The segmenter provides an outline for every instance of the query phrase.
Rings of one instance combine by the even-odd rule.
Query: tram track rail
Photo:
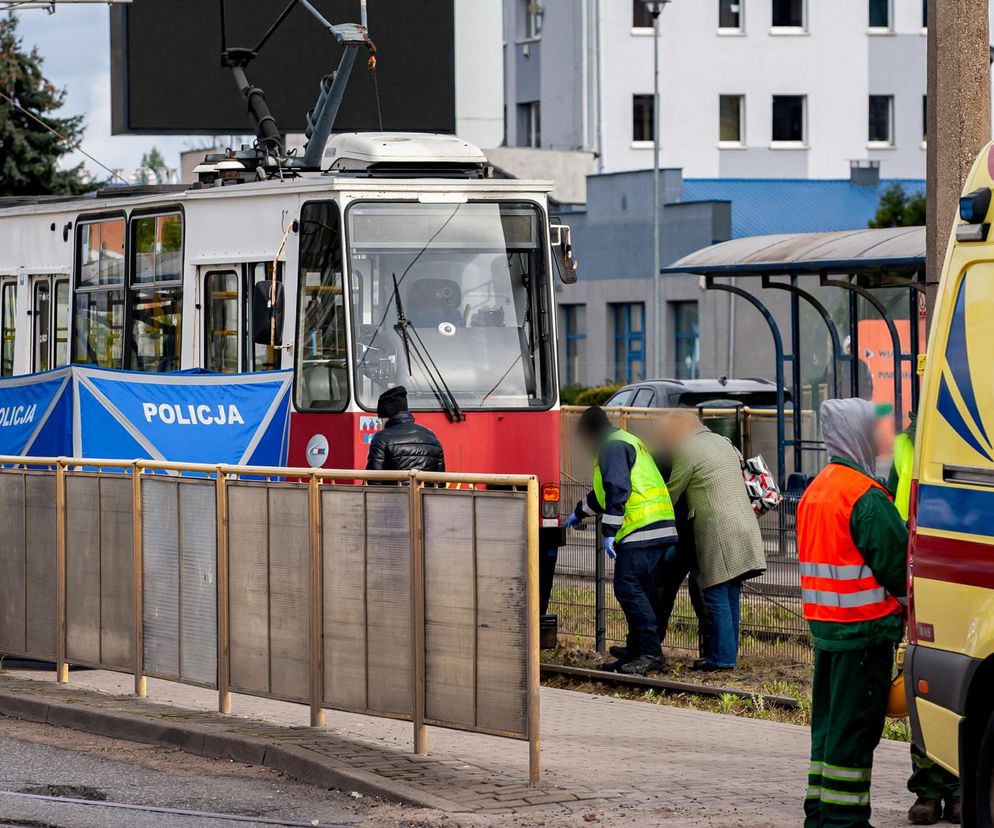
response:
[[[6,799],[17,799],[71,806],[87,806],[96,809],[106,809],[130,811],[167,816],[185,817],[210,820],[210,824],[238,824],[279,826],[283,828],[310,828],[318,824],[326,828],[345,828],[344,824],[313,821],[307,822],[243,814],[236,814],[127,803],[39,794],[20,791],[0,790],[0,802]],[[24,825],[26,821],[0,816],[0,825]],[[44,824],[32,819],[32,824]]]
[[[701,696],[719,698],[723,696],[733,696],[744,701],[761,699],[766,706],[789,710],[795,710],[800,706],[797,698],[751,691],[740,688],[722,687],[651,676],[626,675],[602,670],[564,665],[541,663],[541,672],[543,676],[554,676],[565,677],[572,680],[598,683],[610,686],[628,687],[657,690],[665,693]]]

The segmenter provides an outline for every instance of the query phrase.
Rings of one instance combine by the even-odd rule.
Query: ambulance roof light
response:
[[[960,218],[969,224],[980,224],[985,221],[991,202],[992,192],[990,188],[980,188],[960,198],[959,209]]]

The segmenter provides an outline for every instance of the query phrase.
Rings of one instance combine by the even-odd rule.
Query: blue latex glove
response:
[[[677,549],[675,545],[669,545],[665,550],[663,554],[663,558],[664,562],[668,562],[676,558],[677,554]]]
[[[615,537],[605,537],[603,543],[603,548],[607,555],[611,560],[615,560],[617,556],[615,549]]]
[[[571,513],[564,523],[564,527],[568,529],[576,529],[581,527],[581,521],[575,513]]]

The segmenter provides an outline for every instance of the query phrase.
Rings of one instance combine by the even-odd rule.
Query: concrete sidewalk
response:
[[[101,715],[114,715],[114,737],[148,740],[167,727],[172,745],[186,739],[193,752],[204,752],[205,739],[217,746],[241,736],[257,752],[268,743],[268,753],[233,758],[271,765],[288,757],[301,768],[292,776],[396,798],[445,811],[475,824],[506,823],[508,814],[519,814],[523,824],[565,825],[592,822],[609,825],[740,826],[798,826],[802,820],[801,800],[806,783],[808,732],[807,728],[551,689],[542,689],[543,783],[537,787],[527,786],[527,744],[437,728],[430,729],[430,757],[412,757],[410,724],[328,711],[326,730],[309,730],[306,707],[236,695],[232,717],[215,714],[216,693],[150,679],[147,702],[131,697],[132,676],[96,671],[72,671],[69,686],[55,685],[53,672],[9,670],[0,675],[0,712],[28,717],[47,703],[49,723],[98,729]],[[911,767],[907,743],[884,742],[876,753],[873,789],[874,823],[877,828],[904,826],[912,798],[904,786]],[[324,775],[302,760],[306,754],[326,763]],[[18,712],[18,699],[29,699]],[[129,719],[135,734],[127,735]]]

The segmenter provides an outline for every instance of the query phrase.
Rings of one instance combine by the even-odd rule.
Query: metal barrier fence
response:
[[[740,652],[748,660],[765,664],[807,662],[812,658],[810,635],[801,607],[795,521],[798,495],[787,492],[779,508],[759,518],[768,568],[762,576],[743,583],[740,630]],[[566,531],[566,543],[561,548],[548,612],[558,615],[560,639],[592,647],[603,653],[610,644],[625,641],[626,623],[610,584],[614,566],[602,551],[597,533],[589,528],[585,531]],[[743,456],[775,456],[776,411],[741,409],[699,409],[702,422],[731,438],[733,428],[739,437]],[[561,506],[567,512],[590,491],[591,459],[580,452],[574,442],[575,421],[583,408],[563,408]],[[685,583],[677,598],[664,643],[666,647],[697,652],[701,632]],[[659,445],[655,425],[665,409],[605,409],[617,424],[639,435],[651,450]],[[814,425],[814,412],[801,411],[806,430]]]
[[[232,692],[310,705],[312,727],[323,725],[326,708],[412,721],[415,753],[426,754],[428,724],[529,741],[530,779],[539,776],[538,549],[538,485],[532,477],[198,466],[167,463],[53,459],[0,458],[0,653],[55,661],[59,682],[68,682],[68,664],[134,673],[136,695],[145,696],[147,676],[217,689],[220,711],[230,713]]]

